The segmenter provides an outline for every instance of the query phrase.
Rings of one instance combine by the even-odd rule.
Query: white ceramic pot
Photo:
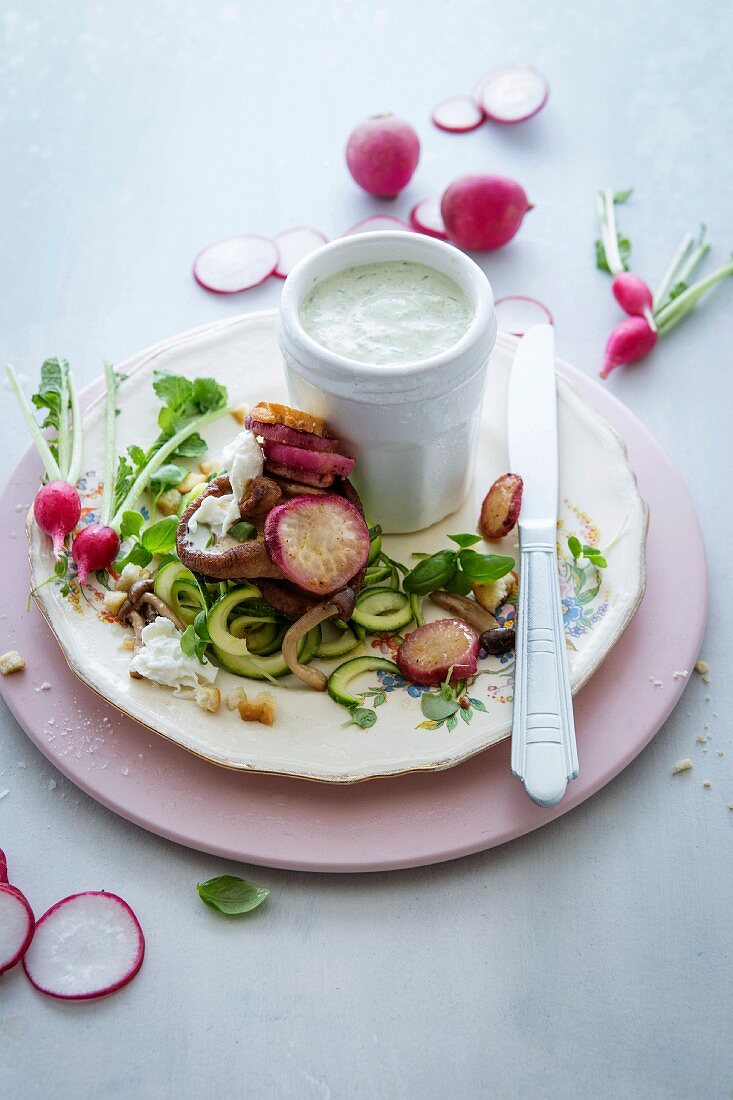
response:
[[[433,238],[397,230],[345,237],[323,246],[300,262],[285,281],[278,320],[278,341],[284,358],[289,392],[294,404],[326,419],[357,463],[353,479],[363,499],[368,518],[391,534],[422,530],[457,509],[468,492],[476,445],[478,419],[485,387],[488,361],[497,334],[492,289],[482,270],[460,250]],[[392,260],[410,261],[427,265],[455,280],[470,302],[474,313],[464,336],[452,347],[430,358],[407,363],[374,365],[353,361],[320,346],[304,329],[299,318],[302,301],[316,283],[348,267]]]

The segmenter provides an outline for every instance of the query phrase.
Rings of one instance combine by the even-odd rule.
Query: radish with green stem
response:
[[[46,474],[50,481],[60,481],[64,479],[59,465],[33,414],[32,409],[22,390],[18,377],[13,367],[8,364],[5,369],[34,444],[43,464]]]

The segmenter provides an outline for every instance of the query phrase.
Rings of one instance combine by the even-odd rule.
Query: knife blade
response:
[[[519,524],[520,556],[520,580],[516,630],[516,652],[511,771],[523,781],[528,794],[538,805],[553,806],[563,797],[568,781],[579,774],[557,562],[558,463],[557,407],[553,328],[548,323],[532,327],[520,341],[511,369],[508,400],[508,444],[511,470],[523,478],[523,493]]]

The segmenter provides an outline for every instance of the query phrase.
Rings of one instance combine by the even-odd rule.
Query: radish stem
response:
[[[710,249],[710,245],[704,241],[706,230],[702,225],[697,245],[687,260],[679,270],[676,276],[676,280],[677,284],[685,282]]]
[[[66,480],[74,487],[80,477],[82,457],[82,421],[77,392],[70,371],[68,377],[68,386],[70,401],[72,424],[72,444],[70,462]]]
[[[49,480],[64,480],[59,466],[50,450],[47,442],[40,429],[29,404],[22,390],[16,372],[8,363],[5,369],[32,438],[42,462]]]
[[[117,408],[116,395],[118,382],[113,367],[109,362],[105,361],[104,366],[106,389],[106,424],[105,457],[103,491],[100,516],[100,524],[105,525],[109,524],[115,479],[115,452]]]
[[[118,532],[124,511],[131,509],[145,490],[152,476],[178,448],[183,442],[206,425],[229,411],[226,407],[221,407],[192,420],[167,440],[165,444],[155,453],[147,464],[138,475],[130,489],[119,506],[110,524]]]
[[[687,233],[684,237],[664,275],[661,283],[658,289],[654,295],[653,304],[653,308],[655,312],[661,307],[673,282],[673,280],[680,266],[686,258],[694,242],[693,234]]]
[[[68,420],[69,408],[69,373],[68,366],[65,360],[60,360],[61,372],[61,381],[58,438],[57,442],[58,456],[58,464],[64,480],[68,480],[70,459],[69,438],[69,424]]]
[[[666,304],[656,315],[657,325],[660,335],[668,331],[683,319],[694,307],[702,296],[721,280],[733,273],[733,260],[730,261],[694,284],[678,296]]]

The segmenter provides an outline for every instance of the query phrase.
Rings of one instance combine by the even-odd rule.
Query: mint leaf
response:
[[[269,889],[235,876],[225,875],[197,884],[198,894],[207,905],[226,915],[238,915],[250,912],[262,904],[270,893]]]
[[[488,554],[481,554],[469,549],[461,549],[458,555],[461,567],[468,578],[481,583],[486,583],[497,580],[509,573],[514,568],[515,559],[507,556]]]
[[[467,548],[472,546],[481,541],[481,537],[477,535],[466,533],[462,534],[448,535],[448,538],[457,544],[460,548]]]
[[[142,547],[154,555],[159,555],[170,552],[175,546],[178,521],[177,517],[170,516],[150,526],[142,532],[141,541]]]

